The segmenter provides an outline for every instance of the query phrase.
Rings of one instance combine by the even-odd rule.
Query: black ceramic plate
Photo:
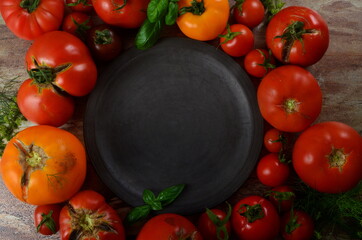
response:
[[[144,189],[149,189],[157,193],[164,188],[177,184],[186,184],[185,190],[175,202],[167,207],[164,211],[185,214],[190,214],[202,211],[207,207],[212,207],[222,202],[232,195],[248,177],[256,162],[262,145],[262,120],[257,106],[254,87],[245,73],[233,59],[214,47],[202,42],[184,38],[165,38],[146,52],[135,49],[129,50],[116,60],[100,75],[97,85],[88,100],[84,122],[84,134],[87,151],[91,160],[102,180],[112,191],[129,204],[135,206],[143,204],[142,195]]]

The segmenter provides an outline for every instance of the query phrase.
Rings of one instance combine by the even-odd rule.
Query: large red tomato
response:
[[[97,192],[90,190],[85,190],[78,193],[69,200],[66,206],[64,206],[60,213],[60,234],[62,240],[72,240],[76,239],[93,240],[125,240],[125,234],[122,222],[116,211],[109,205],[105,202],[105,198]]]
[[[319,61],[323,56],[329,45],[329,32],[327,24],[321,16],[315,11],[306,7],[296,6],[292,6],[283,9],[272,18],[267,27],[266,32],[266,41],[268,48],[270,48],[276,58],[285,63],[291,64],[295,64],[303,66],[309,66]]]
[[[24,39],[28,40],[32,40],[46,32],[57,30],[61,24],[64,14],[64,0],[0,0],[0,8],[1,14],[8,28],[17,36]]]
[[[146,13],[149,0],[92,0],[93,6],[97,14],[104,22],[108,24],[113,25],[124,28],[135,28],[140,27],[147,16]]]
[[[337,122],[324,122],[312,126],[305,131],[300,135],[295,143],[293,151],[293,165],[296,172],[303,181],[311,187],[321,192],[332,193],[344,192],[354,187],[362,178],[362,139],[358,132],[351,127],[343,123]]]
[[[275,128],[281,131],[288,132],[299,132],[305,129],[316,120],[320,113],[322,105],[322,93],[318,83],[311,73],[300,67],[292,65],[286,65],[274,69],[263,78],[258,88],[257,97],[260,110],[263,118]]]
[[[168,213],[164,213],[166,214],[161,214],[154,217],[149,220],[142,228],[137,237],[137,240],[178,240],[183,239],[198,240],[202,240],[202,237],[194,225],[194,224],[184,217],[180,215],[176,214]]]

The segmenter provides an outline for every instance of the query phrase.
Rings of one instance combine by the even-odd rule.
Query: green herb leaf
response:
[[[138,221],[145,219],[149,214],[151,210],[151,207],[148,205],[142,205],[144,206],[139,206],[132,209],[127,215],[125,219],[125,223],[130,225],[133,224]]]
[[[168,26],[174,25],[178,16],[178,0],[172,1],[172,0],[169,2],[168,9],[167,13],[165,17],[165,21],[166,25],[170,25]]]
[[[155,22],[156,23],[151,23],[147,18],[144,22],[142,26],[140,28],[136,36],[135,41],[135,46],[139,49],[143,50],[147,49],[151,47],[156,43],[159,38],[163,25],[163,21],[160,20]]]
[[[162,210],[162,206],[161,202],[157,200],[153,192],[147,189],[143,191],[143,201],[150,206],[152,210],[159,211],[157,210]]]
[[[168,205],[174,201],[181,193],[184,189],[185,188],[185,184],[178,184],[165,189],[159,193],[158,197],[157,195],[157,200],[159,200],[162,204],[163,207]]]
[[[165,16],[168,8],[168,5],[169,1],[167,0],[151,0],[148,6],[147,11],[147,16],[150,22],[153,23],[157,22],[158,21]]]
[[[264,6],[266,10],[266,15],[267,21],[268,23],[275,14],[276,14],[284,7],[285,3],[283,0],[261,0],[261,1]]]

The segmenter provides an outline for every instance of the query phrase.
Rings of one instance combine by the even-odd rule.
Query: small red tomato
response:
[[[219,209],[210,209],[212,210],[207,209],[200,217],[198,221],[198,225],[197,226],[201,234],[205,239],[210,240],[229,239],[231,228],[229,219],[231,214],[231,208],[230,206],[229,213],[227,214],[223,211]]]
[[[59,230],[59,218],[62,207],[60,204],[50,204],[48,205],[41,205],[36,207],[34,211],[34,222],[38,233],[45,235],[51,235],[57,233]]]
[[[264,145],[269,152],[276,153],[280,152],[284,149],[287,142],[287,139],[284,133],[274,128],[272,128],[267,131],[264,136]]]
[[[234,207],[232,214],[232,226],[235,232],[239,239],[258,240],[272,240],[276,238],[279,232],[280,226],[280,219],[278,214],[274,206],[266,199],[262,197],[258,196],[250,196],[240,200]]]
[[[91,12],[93,9],[92,1],[90,0],[66,0],[66,4],[72,11],[85,12]]]
[[[283,162],[286,160],[281,160],[278,155],[279,154],[274,153],[270,153],[265,156],[261,158],[257,166],[257,176],[261,183],[267,186],[276,187],[281,185],[285,183],[288,178],[290,173],[290,169],[288,165]]]
[[[85,35],[89,29],[93,26],[93,23],[90,16],[84,13],[80,12],[71,12],[70,14],[66,15],[63,21],[62,27],[63,31],[69,32],[70,33],[80,38],[80,39],[84,39]]]
[[[245,25],[250,28],[254,28],[262,22],[264,18],[265,10],[264,6],[260,0],[236,0],[236,4],[235,4],[233,12],[233,16],[236,22]]]
[[[227,28],[220,37],[220,43],[221,47],[224,51],[225,52],[231,56],[236,57],[240,57],[245,55],[253,49],[254,45],[254,37],[253,33],[247,26],[240,24],[234,24],[230,26],[228,24]]]
[[[282,185],[284,186],[279,186],[274,188],[269,191],[268,192],[268,197],[271,203],[277,208],[279,212],[285,212],[290,210],[293,206],[295,195],[294,191],[291,186]]]
[[[313,236],[314,230],[314,226],[313,219],[306,213],[300,210],[291,210],[291,211],[284,214],[281,219],[281,233],[284,239],[287,240],[307,240],[312,238]]]
[[[258,78],[262,78],[263,77],[269,72],[276,67],[275,64],[275,60],[274,58],[267,50],[263,49],[254,49],[247,54],[244,59],[244,67],[247,72],[248,73],[253,76]]]

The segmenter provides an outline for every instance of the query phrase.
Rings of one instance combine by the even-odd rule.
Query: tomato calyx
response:
[[[240,15],[242,12],[242,6],[245,1],[246,0],[236,0],[234,5],[233,5],[231,9],[236,8],[237,8],[237,9],[239,12]]]
[[[343,149],[340,149],[332,147],[332,151],[331,152],[327,157],[329,161],[329,164],[331,168],[334,167],[339,168],[339,171],[342,172],[342,168],[346,162],[348,160],[346,159],[348,155],[344,153]]]
[[[202,15],[205,11],[206,10],[204,4],[204,0],[202,0],[199,2],[196,0],[192,0],[191,5],[191,6],[181,8],[179,11],[179,14],[180,16],[188,12],[189,12],[195,15]]]
[[[94,43],[100,45],[105,45],[110,44],[114,41],[113,40],[111,33],[109,29],[105,29],[103,30],[96,30],[95,32]]]
[[[293,208],[291,211],[290,218],[288,222],[285,227],[285,232],[288,234],[290,234],[300,226],[302,225],[297,222],[297,217],[294,213]]]
[[[29,70],[28,71],[29,77],[32,79],[40,86],[46,87],[53,84],[57,74],[67,70],[68,69],[73,65],[70,63],[63,64],[55,67],[54,68],[46,66],[42,66],[35,60],[37,59],[33,59],[33,61],[36,67]]]
[[[31,13],[36,10],[39,4],[40,4],[40,0],[22,0],[20,3],[20,7],[26,10],[27,10],[28,13]]]
[[[48,214],[43,213],[41,214],[42,218],[41,222],[37,225],[37,232],[39,232],[41,227],[44,225],[54,234],[57,232],[56,229],[56,224],[52,216],[53,214],[53,210],[50,210]]]
[[[269,52],[269,56],[267,57],[264,52],[259,49],[255,49],[264,57],[264,62],[262,64],[258,64],[258,65],[263,67],[268,73],[269,69],[273,69],[277,67],[276,66],[275,64],[272,64],[272,54],[270,49]]]
[[[280,38],[283,40],[284,44],[282,51],[282,60],[285,62],[289,62],[289,57],[291,49],[295,41],[300,41],[302,45],[303,53],[304,51],[304,46],[303,35],[305,34],[309,34],[316,33],[316,29],[304,29],[304,27],[305,23],[301,21],[297,21],[293,22],[284,29],[283,34],[275,37],[276,38]]]
[[[223,220],[222,220],[208,208],[206,209],[206,213],[209,218],[215,226],[216,227],[216,231],[217,239],[220,240],[225,240],[229,239],[229,236],[228,231],[226,227],[226,224],[229,220],[231,216],[232,212],[232,208],[230,204],[228,202],[227,204],[228,206],[228,210],[227,214]],[[222,234],[223,232],[223,236],[222,238]]]
[[[283,102],[282,107],[285,111],[287,114],[291,114],[297,112],[298,112],[299,108],[300,102],[299,103],[296,99],[292,98],[289,98],[287,99]]]
[[[232,32],[229,23],[226,28],[227,28],[227,33],[223,35],[221,33],[219,36],[220,38],[224,38],[225,40],[220,44],[225,44],[235,38],[236,36],[241,34],[241,32]]]
[[[123,9],[126,5],[127,3],[127,0],[124,0],[123,4],[121,5],[118,4],[113,1],[111,2],[116,6],[118,7],[113,10],[116,11]]]
[[[75,33],[81,38],[83,39],[84,38],[86,33],[91,27],[88,25],[90,21],[90,17],[85,21],[81,23],[77,22],[72,16],[71,19],[72,21],[76,27]]]
[[[253,206],[246,204],[242,204],[239,209],[238,211],[240,215],[245,217],[249,223],[252,223],[259,219],[263,218],[265,215],[265,214],[261,205],[259,204],[251,205]]]

